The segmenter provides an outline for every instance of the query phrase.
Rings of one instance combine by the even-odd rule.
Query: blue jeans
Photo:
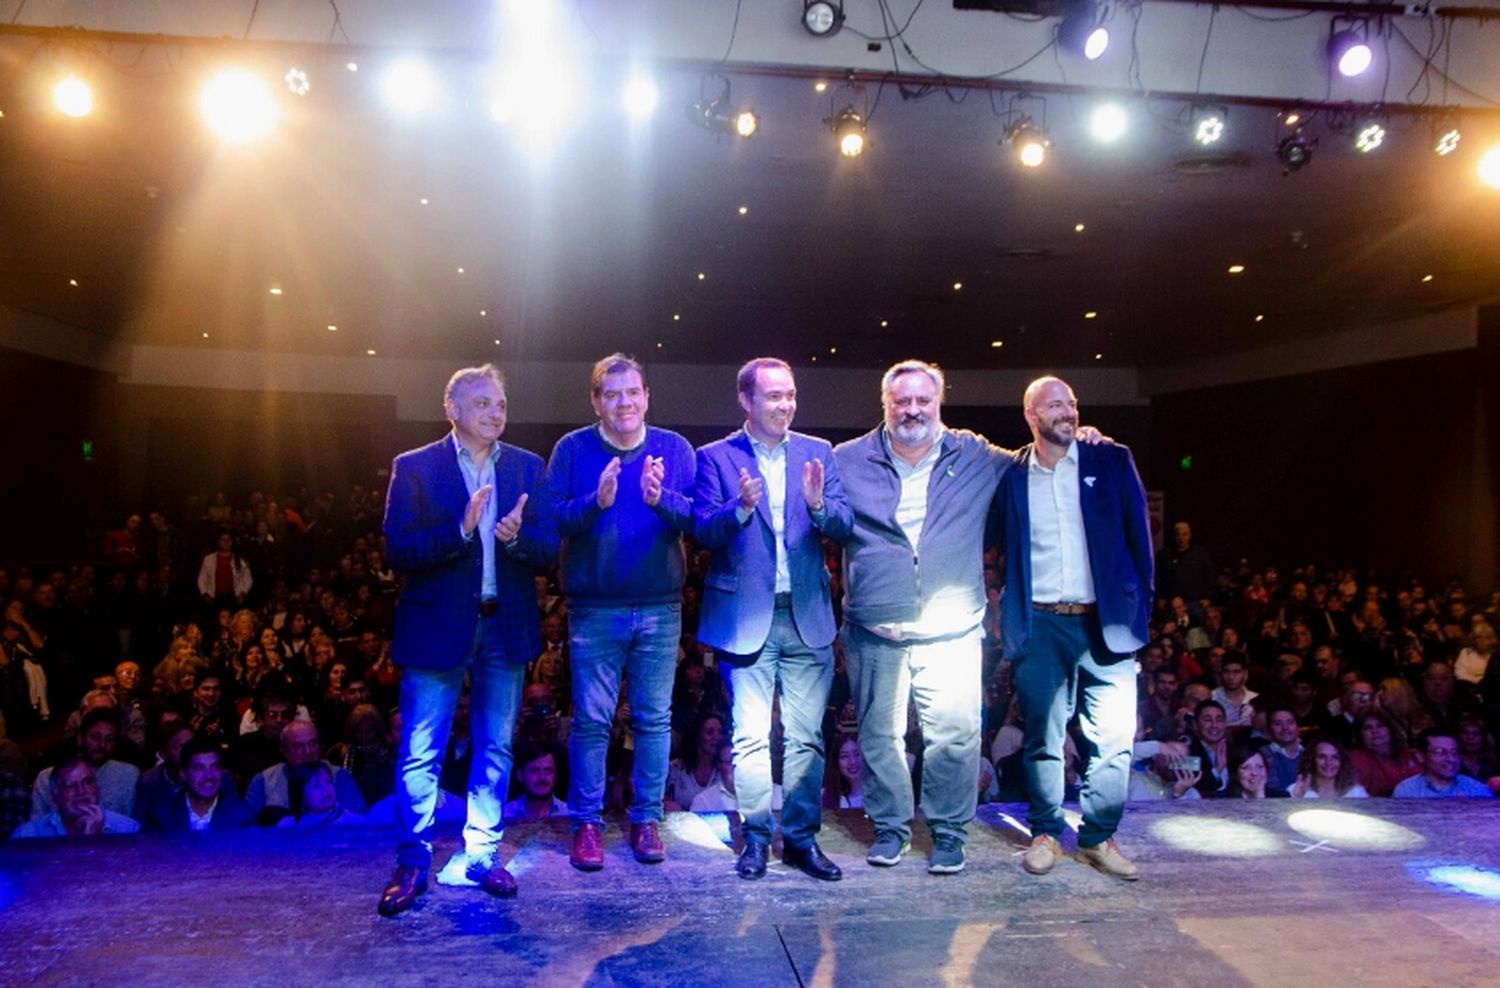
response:
[[[473,649],[465,664],[445,671],[408,668],[402,670],[399,707],[403,723],[397,771],[397,820],[403,835],[398,847],[398,864],[427,869],[432,861],[432,834],[441,765],[466,671],[471,676],[470,717],[473,754],[467,793],[467,818],[463,833],[466,852],[480,861],[492,861],[501,839],[503,812],[512,764],[512,738],[521,699],[525,666],[506,661],[503,655],[483,653],[482,640],[485,619],[481,619]]]
[[[671,729],[670,702],[681,632],[681,603],[617,607],[577,606],[569,613],[574,711],[569,740],[570,771],[569,804],[576,826],[600,823],[606,783],[606,757],[623,673],[626,683],[634,746],[632,777],[634,796],[628,815],[633,824],[660,820],[670,755]]]
[[[749,665],[731,665],[728,675],[732,704],[735,791],[746,839],[769,845],[772,838],[772,787],[770,745],[773,700],[779,678],[781,689],[781,713],[784,730],[782,830],[787,847],[804,848],[816,838],[821,824],[821,789],[825,758],[822,721],[832,681],[833,662],[831,646],[815,649],[804,644],[795,626],[789,606],[777,606],[766,644],[753,656],[742,657]]]
[[[1083,820],[1078,839],[1080,847],[1097,846],[1113,836],[1122,817],[1127,794],[1136,712],[1136,672],[1133,657],[1110,652],[1102,637],[1097,615],[1062,616],[1034,610],[1027,653],[1014,664],[1014,681],[1020,700],[1025,729],[1024,764],[1030,796],[1029,822],[1033,835],[1059,836],[1065,827],[1061,809],[1065,778],[1063,759],[1066,726],[1076,710],[1084,743],[1080,751],[1085,766],[1079,801]]]
[[[856,625],[845,625],[845,658],[858,712],[859,740],[864,766],[864,807],[877,832],[892,832],[909,841],[914,810],[913,786],[905,749],[909,696],[915,703],[923,739],[921,808],[933,833],[946,833],[962,839],[976,811],[980,760],[982,630],[978,628],[952,638],[897,642],[883,638]]]

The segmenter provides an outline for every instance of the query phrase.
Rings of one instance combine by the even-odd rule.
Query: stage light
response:
[[[833,117],[829,122],[833,131],[840,154],[846,157],[856,157],[862,154],[866,145],[866,128],[864,119],[849,105]]]
[[[1288,110],[1283,112],[1279,115],[1281,121],[1285,126],[1294,127],[1301,123],[1304,115],[1299,111],[1295,110]]]
[[[56,83],[52,90],[53,102],[58,111],[69,117],[78,118],[88,116],[93,110],[93,94],[90,86],[75,75],[70,75]]]
[[[273,129],[278,113],[269,88],[262,78],[249,71],[241,69],[229,69],[220,72],[205,84],[199,100],[200,111],[209,127],[227,144],[241,144],[265,137]]]
[[[1203,105],[1194,108],[1192,117],[1194,141],[1203,146],[1208,146],[1218,142],[1223,137],[1226,127],[1227,111],[1224,107]]]
[[[1045,161],[1049,142],[1046,134],[1028,118],[1023,117],[1006,130],[1002,143],[1009,145],[1017,160],[1023,167],[1034,168],[1041,166]]]
[[[1305,167],[1312,159],[1317,139],[1307,139],[1299,128],[1277,144],[1275,153],[1282,166],[1284,176]]]
[[[1293,811],[1287,818],[1287,825],[1312,841],[1320,841],[1335,847],[1371,851],[1405,851],[1421,847],[1427,842],[1420,834],[1396,823],[1345,810],[1313,809]]]
[[[1360,125],[1356,132],[1354,145],[1356,149],[1362,153],[1368,153],[1377,149],[1383,144],[1386,134],[1384,127],[1377,121],[1369,121]]]
[[[1061,47],[1090,61],[1096,60],[1103,55],[1109,44],[1109,31],[1103,26],[1104,8],[1088,0],[1076,0],[1068,5],[1069,9],[1057,27],[1056,40]]]
[[[403,117],[414,117],[433,108],[438,100],[438,88],[436,80],[427,65],[415,59],[403,59],[394,63],[383,73],[380,83],[381,94],[394,112]]]
[[[1283,841],[1264,827],[1249,823],[1194,814],[1161,818],[1152,822],[1149,828],[1153,835],[1178,850],[1208,856],[1235,858],[1250,858],[1277,855],[1285,849]]]
[[[1440,133],[1435,141],[1433,151],[1440,156],[1447,156],[1457,150],[1461,140],[1461,132],[1455,127]]]
[[[294,67],[287,71],[283,79],[289,91],[296,96],[305,96],[310,88],[310,82],[307,73],[302,69]]]
[[[1493,901],[1500,900],[1500,871],[1490,868],[1464,864],[1450,864],[1434,865],[1407,866],[1420,877],[1432,884]]]
[[[1090,130],[1095,139],[1103,143],[1113,143],[1124,135],[1128,127],[1128,114],[1122,105],[1113,102],[1101,104],[1092,112],[1090,119]]]
[[[842,0],[835,2],[828,0],[804,0],[804,11],[802,17],[802,24],[809,33],[818,38],[828,38],[838,33],[845,19]]]
[[[1350,78],[1360,75],[1369,69],[1373,61],[1373,51],[1366,38],[1367,28],[1363,26],[1360,30],[1348,29],[1334,31],[1330,37],[1327,48],[1330,60],[1340,75]]]
[[[655,82],[645,76],[634,75],[627,81],[623,90],[622,103],[627,116],[634,121],[644,121],[654,114],[659,101],[659,92]]]
[[[1478,176],[1481,182],[1495,188],[1500,188],[1500,145],[1496,145],[1488,150],[1480,159],[1478,167]]]
[[[744,107],[738,108],[731,106],[724,100],[714,100],[706,103],[700,102],[689,107],[689,115],[708,130],[748,139],[756,134],[759,128],[759,116],[752,110]]]

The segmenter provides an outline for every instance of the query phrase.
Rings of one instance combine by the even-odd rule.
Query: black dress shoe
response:
[[[378,907],[379,915],[393,917],[411,908],[427,889],[427,870],[411,866],[398,866],[393,873],[389,883],[383,891]]]
[[[825,881],[836,881],[841,879],[842,873],[839,867],[826,857],[815,841],[802,848],[784,847],[782,857],[784,863],[798,869],[812,877]]]
[[[748,840],[739,857],[736,866],[736,871],[740,878],[750,880],[762,878],[766,874],[769,850],[768,845]]]
[[[497,863],[478,876],[478,883],[481,889],[490,895],[499,898],[512,898],[517,895],[518,887],[515,879],[502,864]]]

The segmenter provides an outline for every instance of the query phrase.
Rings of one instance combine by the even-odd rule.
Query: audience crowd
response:
[[[94,533],[98,557],[89,562],[0,566],[0,838],[237,828],[245,826],[313,827],[393,820],[400,669],[390,661],[391,620],[399,582],[382,553],[383,487],[355,486],[348,494],[275,499],[257,493],[235,505],[224,493],[185,505],[180,525],[160,511],[128,516],[118,530]],[[1493,662],[1500,593],[1473,599],[1462,586],[1318,567],[1217,566],[1180,522],[1157,557],[1158,596],[1151,644],[1139,653],[1138,730],[1130,792],[1132,800],[1488,796],[1500,787],[1500,663]],[[713,656],[694,637],[707,552],[690,551],[679,661],[672,697],[673,754],[666,808],[704,812],[735,810],[729,702]],[[535,596],[543,648],[527,668],[506,820],[566,815],[567,743],[570,725],[568,602],[550,576],[538,575]],[[998,637],[999,558],[990,548],[983,567],[988,599],[980,799],[1024,801],[1019,712]],[[863,806],[862,766],[847,678],[837,645],[835,680],[825,717],[825,807]],[[460,702],[442,767],[439,818],[461,819],[471,749],[466,700]],[[631,722],[622,700],[608,748],[606,812],[619,813],[630,804]],[[906,741],[919,795],[921,738],[913,722]],[[841,598],[839,550],[827,547],[836,609]],[[779,725],[773,725],[773,781],[779,782]],[[1070,785],[1082,769],[1068,744]]]

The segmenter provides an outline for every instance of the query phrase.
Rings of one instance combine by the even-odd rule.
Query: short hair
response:
[[[118,736],[121,726],[119,713],[116,708],[100,707],[91,710],[82,717],[78,730],[79,737],[86,733],[94,726],[100,723],[107,723],[115,728]]]
[[[196,735],[185,744],[179,754],[179,764],[184,767],[196,756],[206,754],[212,754],[219,758],[222,766],[224,756],[222,748],[216,740],[206,736]]]
[[[257,717],[264,717],[271,704],[276,703],[285,704],[295,712],[296,703],[290,696],[283,692],[275,690],[265,690],[254,697],[253,708]]]
[[[1244,669],[1248,669],[1248,662],[1245,656],[1236,651],[1226,651],[1221,660],[1221,669],[1226,666],[1233,664],[1237,665]]]
[[[897,378],[912,373],[924,373],[934,382],[940,401],[945,391],[945,378],[941,369],[935,364],[915,359],[907,359],[890,366],[882,377],[881,386],[882,399],[888,396]]]
[[[445,404],[450,401],[456,401],[459,392],[483,379],[489,379],[495,382],[500,388],[505,389],[505,380],[502,372],[493,362],[477,366],[462,368],[454,372],[446,384],[443,395]]]
[[[187,675],[190,677],[193,689],[197,689],[204,680],[211,679],[219,680],[222,687],[226,675],[215,667],[208,667],[189,671]]]
[[[1219,710],[1222,715],[1226,713],[1225,707],[1217,701],[1212,699],[1208,699],[1199,702],[1194,709],[1194,715],[1195,719],[1200,716],[1205,709],[1212,708]]]
[[[1457,730],[1438,724],[1423,730],[1417,737],[1417,748],[1424,752],[1428,749],[1429,743],[1433,738],[1447,738],[1457,743]]]
[[[48,790],[55,797],[61,787],[63,775],[77,765],[84,765],[97,781],[97,770],[82,756],[75,755],[63,758],[52,769],[48,779]]]
[[[634,358],[620,352],[615,352],[597,361],[593,366],[590,379],[590,394],[598,395],[602,386],[602,381],[605,376],[622,372],[626,370],[634,370],[639,374],[643,387],[646,387],[647,376],[644,366]]]
[[[753,398],[758,372],[762,368],[783,370],[790,374],[792,373],[790,365],[782,359],[773,357],[756,357],[746,362],[740,369],[737,375],[737,393]]]

